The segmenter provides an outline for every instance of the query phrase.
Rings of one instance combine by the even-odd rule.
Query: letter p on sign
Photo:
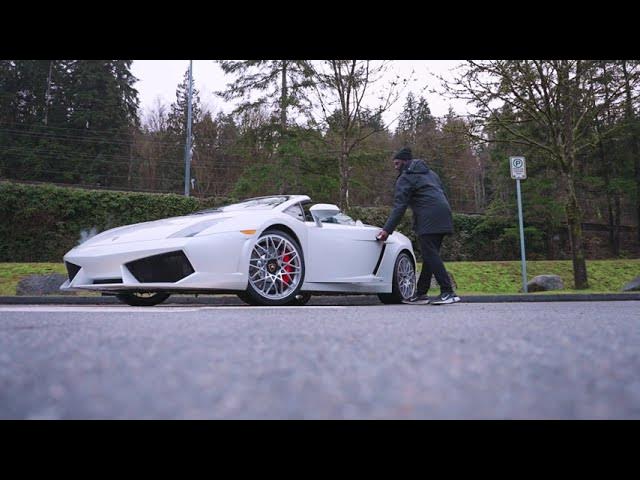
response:
[[[511,178],[519,180],[525,179],[527,178],[526,171],[526,164],[525,157],[510,157],[510,166]]]

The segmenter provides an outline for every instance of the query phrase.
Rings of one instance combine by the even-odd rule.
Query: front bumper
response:
[[[158,291],[245,290],[247,285],[248,263],[248,256],[252,243],[252,238],[239,232],[229,232],[199,237],[181,238],[134,242],[121,244],[78,247],[71,250],[64,257],[64,261],[80,268],[71,268],[70,277],[75,269],[75,275],[61,285],[60,290],[131,291]],[[184,269],[183,277],[175,281],[148,281],[153,275],[141,275],[131,267],[131,262],[169,253],[182,251],[192,269]]]

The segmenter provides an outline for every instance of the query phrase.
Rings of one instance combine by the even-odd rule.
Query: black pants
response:
[[[441,293],[453,292],[451,282],[439,253],[445,234],[425,234],[419,235],[419,239],[423,260],[422,270],[417,285],[416,295],[426,294],[430,287],[432,275],[434,275],[441,289]]]

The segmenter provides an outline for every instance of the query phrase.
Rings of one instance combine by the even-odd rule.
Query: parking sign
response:
[[[527,178],[526,173],[526,164],[525,157],[510,157],[510,164],[511,178],[521,180]]]

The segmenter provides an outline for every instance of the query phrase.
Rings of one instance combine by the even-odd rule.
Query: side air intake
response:
[[[176,282],[195,272],[193,268],[183,251],[176,251],[153,256],[130,262],[125,265],[135,278],[142,283],[171,283]]]
[[[81,267],[72,263],[68,262],[65,261],[65,265],[68,273],[69,281],[72,281],[77,274],[81,268]]]

